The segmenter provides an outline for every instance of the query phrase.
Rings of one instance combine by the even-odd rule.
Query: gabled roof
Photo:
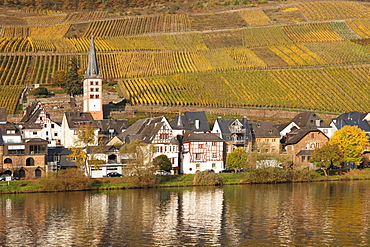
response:
[[[314,128],[312,127],[319,128],[329,128],[330,126],[319,117],[316,113],[312,112],[304,112],[296,115],[291,121],[298,125],[300,128],[307,127]]]
[[[89,125],[89,124],[95,127],[98,127],[96,126],[96,122],[93,118],[90,112],[65,112],[64,115],[68,123],[69,128],[72,129],[77,129],[84,125]]]
[[[108,119],[104,119],[96,121],[97,127],[101,128],[100,129],[100,132],[106,134],[113,134],[116,135],[121,133],[128,128],[128,124],[127,120]],[[114,130],[114,132],[112,133],[110,131],[110,130]]]
[[[353,112],[344,113],[337,117],[336,119],[349,120],[355,121],[356,120],[362,120],[366,117],[367,113],[361,113],[357,111],[351,111]]]
[[[141,140],[146,143],[152,143],[153,140],[155,136],[165,123],[163,121],[164,117],[163,116],[161,117],[149,118],[141,119],[136,122],[131,126],[124,132],[123,133],[118,135],[119,138],[125,142],[128,143],[133,140],[137,139]]]
[[[94,39],[92,36],[91,39],[90,48],[88,58],[88,63],[87,68],[85,74],[85,79],[87,78],[91,79],[96,78],[101,78],[101,77],[97,60],[96,55],[96,51],[94,43]]]
[[[252,131],[255,139],[256,138],[280,138],[280,134],[279,131],[276,126],[275,123],[271,122],[253,122],[255,123],[251,123]]]
[[[251,140],[251,131],[250,126],[246,117],[242,117],[244,118],[241,120],[236,119],[230,120],[222,120],[219,116],[216,120],[219,126],[221,131],[222,137],[225,140],[230,139],[230,136],[233,134],[237,133],[241,134],[232,127],[235,126],[241,126],[241,129],[244,135],[248,137],[247,140]]]
[[[224,141],[215,133],[198,133],[190,131],[188,131],[184,133],[184,137],[182,141],[183,143],[190,142],[197,142],[216,141]]]
[[[196,131],[209,132],[210,130],[207,118],[205,112],[206,111],[199,111],[195,112],[184,112],[184,115],[177,115],[170,124],[173,129],[182,130],[189,130]]]
[[[303,129],[298,129],[292,132],[288,135],[288,139],[286,143],[286,145],[296,144],[297,143],[302,139],[308,134],[314,132],[321,132],[320,130],[312,128],[301,128]],[[326,137],[326,135],[324,134],[322,135]]]

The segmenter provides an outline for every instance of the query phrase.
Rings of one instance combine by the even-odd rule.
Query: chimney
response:
[[[200,128],[200,122],[197,118],[195,121],[195,128],[198,129]]]

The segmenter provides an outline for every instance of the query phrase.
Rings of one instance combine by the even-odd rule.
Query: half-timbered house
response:
[[[224,169],[225,151],[225,143],[217,134],[213,133],[204,133],[186,132],[183,137],[182,154],[182,163],[181,167],[180,172],[184,174],[191,174],[208,170],[212,170],[216,172],[219,172]]]

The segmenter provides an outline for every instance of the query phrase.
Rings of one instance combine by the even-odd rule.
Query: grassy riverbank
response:
[[[133,177],[109,178],[90,179],[74,177],[62,178],[45,178],[37,180],[23,180],[7,182],[0,182],[0,193],[4,194],[9,193],[25,193],[40,192],[61,191],[84,190],[102,190],[127,189],[145,187],[186,187],[204,185],[219,185],[238,184],[261,183],[276,183],[299,182],[330,181],[361,180],[370,179],[370,170],[352,170],[348,172],[340,171],[333,171],[330,176],[322,176],[319,172],[313,171],[293,171],[277,169],[261,169],[249,172],[237,173],[214,174],[208,177],[203,177],[203,180],[195,177],[198,175],[156,176],[154,184],[146,186],[138,186],[137,178]]]

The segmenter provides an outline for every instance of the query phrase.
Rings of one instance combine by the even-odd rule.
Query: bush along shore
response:
[[[363,170],[357,169],[346,171],[340,170],[332,171],[330,176],[324,176],[321,171],[295,170],[288,170],[276,168],[267,168],[265,169],[256,169],[248,172],[232,173],[213,173],[205,172],[188,175],[173,175],[161,176],[150,174],[130,177],[98,178],[91,179],[81,175],[73,169],[61,171],[57,173],[49,174],[49,176],[35,180],[19,180],[8,182],[4,181],[0,182],[0,194],[17,193],[56,192],[75,191],[98,190],[128,189],[137,188],[183,187],[198,186],[216,186],[241,184],[272,183],[293,183],[298,182],[333,181],[360,180],[365,180],[370,179],[370,170],[364,169]]]

